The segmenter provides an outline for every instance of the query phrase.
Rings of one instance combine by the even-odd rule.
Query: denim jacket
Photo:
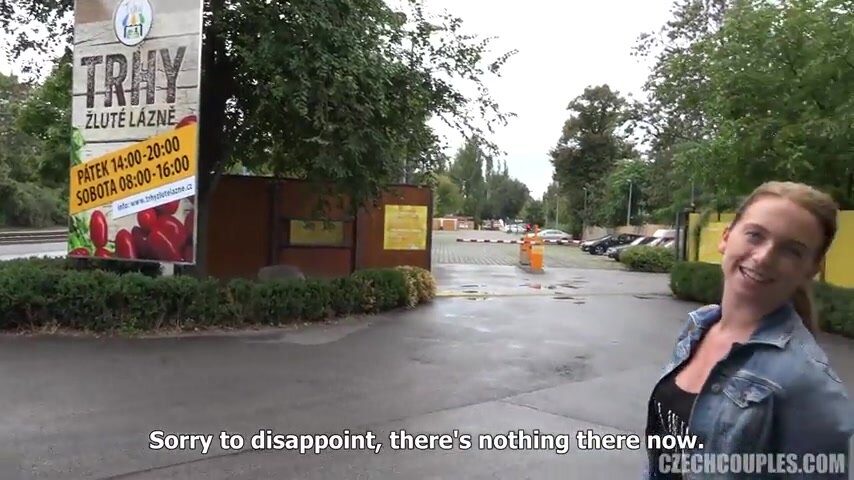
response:
[[[688,430],[702,437],[703,448],[683,453],[762,453],[797,454],[799,463],[806,453],[848,454],[849,439],[854,433],[854,402],[850,399],[840,378],[828,364],[828,358],[802,323],[801,318],[791,305],[787,304],[767,316],[745,345],[736,345],[713,369],[694,402]],[[660,375],[659,382],[687,359],[697,346],[704,333],[722,317],[719,305],[708,305],[692,312],[677,339],[671,359]],[[685,480],[746,478],[741,474],[686,474]],[[656,457],[650,450],[644,476],[644,480],[655,480]],[[750,478],[776,478],[766,470]],[[837,476],[821,475],[825,479],[844,479],[849,475],[846,464],[846,474]],[[648,418],[646,429],[648,435],[653,425]],[[778,478],[811,478],[782,475]]]

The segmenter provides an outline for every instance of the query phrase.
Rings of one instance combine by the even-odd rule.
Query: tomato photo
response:
[[[100,248],[105,247],[108,241],[108,227],[106,218],[103,212],[96,210],[91,214],[89,228],[90,232],[90,238],[95,247]]]

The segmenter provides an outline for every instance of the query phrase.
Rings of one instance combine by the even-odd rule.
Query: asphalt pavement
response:
[[[158,480],[189,479],[493,479],[638,478],[643,464],[643,450],[579,450],[575,436],[578,431],[606,434],[641,434],[648,391],[669,354],[677,329],[695,305],[668,298],[666,276],[602,270],[551,269],[542,275],[528,275],[513,267],[474,265],[438,265],[435,270],[443,296],[418,309],[279,330],[139,339],[0,336],[0,412],[0,469],[3,479],[109,479]],[[379,453],[359,448],[300,453],[279,448],[252,448],[251,436],[269,428],[271,434],[296,435],[344,434],[353,447],[361,447],[357,434],[374,433],[382,446]],[[214,436],[206,454],[200,442],[177,450],[151,450],[149,442],[151,431]],[[847,385],[854,383],[854,348],[850,341],[822,339]],[[390,432],[414,434],[450,434],[451,449],[443,449],[438,437],[408,449],[392,449]],[[247,439],[242,449],[224,450],[218,442],[221,431]],[[530,444],[513,446],[507,435],[521,431]],[[472,447],[460,448],[464,435],[471,435]]]

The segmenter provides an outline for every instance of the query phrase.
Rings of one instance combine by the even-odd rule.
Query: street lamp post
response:
[[[629,182],[629,192],[627,210],[627,217],[626,221],[627,226],[631,226],[631,208],[633,189],[633,183],[630,179]]]
[[[584,192],[583,207],[582,230],[582,240],[586,232],[586,222],[588,215],[587,199],[588,195],[588,190],[586,187],[582,187]]]

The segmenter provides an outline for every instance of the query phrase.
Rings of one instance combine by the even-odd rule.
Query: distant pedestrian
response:
[[[758,453],[799,454],[803,458],[807,453],[846,454],[849,439],[854,433],[854,407],[841,380],[828,363],[828,358],[813,336],[817,329],[809,289],[836,234],[838,207],[829,196],[806,185],[787,182],[767,182],[756,189],[740,207],[719,243],[724,283],[721,304],[707,306],[693,311],[679,334],[672,357],[649,397],[646,435],[694,435],[702,447],[665,451],[647,446],[649,454],[645,480],[683,478],[680,474],[663,472],[677,454],[708,453]],[[691,475],[690,479],[736,479],[734,473],[718,476]],[[769,470],[757,472],[752,478],[768,478]],[[823,475],[824,479],[844,477]]]

